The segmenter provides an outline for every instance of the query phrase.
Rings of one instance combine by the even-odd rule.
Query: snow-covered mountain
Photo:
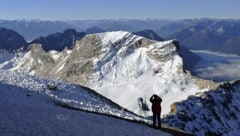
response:
[[[148,116],[150,112],[148,111],[143,111],[141,105],[149,106],[149,97],[153,94],[159,94],[163,99],[162,108],[163,106],[163,114],[170,112],[170,105],[175,102],[185,99],[190,95],[207,90],[209,88],[213,88],[217,86],[214,82],[198,79],[193,76],[183,68],[183,61],[179,54],[179,47],[175,40],[160,42],[151,40],[122,31],[117,31],[113,32],[109,32],[96,34],[89,34],[82,39],[76,42],[75,47],[71,50],[65,50],[61,52],[52,51],[48,52],[43,51],[40,45],[33,44],[30,51],[20,57],[16,57],[0,66],[3,68],[9,65],[14,65],[10,70],[28,72],[34,75],[48,77],[83,85],[91,88],[125,108],[126,108],[138,114]],[[140,103],[139,99],[143,98],[143,103]]]
[[[240,111],[239,104],[240,106],[240,81],[236,81],[232,83],[225,83],[215,90],[213,90],[200,94],[198,97],[194,96],[189,97],[186,101],[179,102],[172,105],[172,115],[167,116],[165,119],[165,123],[185,130],[186,131],[191,132],[197,135],[202,136],[222,135],[233,136],[239,135],[240,129],[239,130],[240,124],[239,125],[240,117],[239,113]]]

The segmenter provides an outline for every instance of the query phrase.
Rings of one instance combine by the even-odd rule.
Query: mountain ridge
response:
[[[167,39],[171,39],[175,38],[178,39],[182,46],[184,46],[191,50],[209,50],[217,52],[221,52],[226,53],[235,54],[239,55],[238,47],[236,43],[238,43],[240,34],[237,30],[240,29],[240,22],[236,20],[219,20],[217,21],[210,21],[206,23],[200,21],[190,25],[191,26],[186,26],[181,28],[177,31],[170,35]]]

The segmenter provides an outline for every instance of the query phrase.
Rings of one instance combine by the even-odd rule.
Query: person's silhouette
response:
[[[152,104],[153,119],[153,127],[156,127],[156,117],[158,120],[158,127],[161,128],[161,121],[160,117],[161,113],[161,105],[162,99],[157,95],[155,94],[151,96],[150,101]]]

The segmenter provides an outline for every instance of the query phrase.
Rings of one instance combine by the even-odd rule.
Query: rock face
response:
[[[107,32],[103,33],[86,35],[83,39],[76,41],[75,46],[72,50],[65,50],[61,52],[51,51],[46,53],[39,45],[32,45],[30,51],[19,60],[13,70],[26,70],[35,75],[48,77],[83,85],[91,88],[95,90],[99,93],[117,103],[123,107],[141,115],[148,116],[151,111],[141,111],[142,108],[137,104],[140,97],[150,107],[149,97],[150,98],[152,94],[159,94],[163,99],[163,114],[167,114],[170,110],[170,105],[174,102],[186,99],[189,95],[193,95],[198,92],[205,91],[197,86],[197,79],[188,74],[183,68],[183,61],[179,54],[179,44],[174,40],[161,42],[148,39],[126,32],[120,31],[115,32]]]
[[[14,31],[9,29],[4,28],[0,28],[0,49],[3,49],[9,51],[15,51],[21,49],[19,48],[25,49],[27,48],[27,44],[24,38],[20,35]]]
[[[74,45],[76,40],[78,40],[82,38],[87,34],[83,32],[78,32],[73,29],[67,29],[62,33],[57,33],[51,34],[45,37],[41,37],[36,39],[31,42],[31,44],[36,43],[41,44],[43,49],[46,51],[52,50],[61,51],[65,48],[72,49]]]
[[[18,20],[1,20],[0,18],[0,26],[3,27],[8,28],[17,32],[24,37],[26,41],[31,41],[38,37],[45,35],[52,34],[50,33],[60,32],[68,28],[72,28],[73,26],[64,22],[60,21],[50,21],[42,20],[44,21],[38,20],[26,20],[22,19]]]
[[[215,90],[210,91],[204,93],[199,96],[191,96],[185,101],[179,102],[172,105],[172,115],[165,117],[165,123],[170,125],[201,136],[210,135],[239,135],[239,128],[240,114],[239,116],[240,108],[239,109],[240,101],[240,81],[236,81],[233,83],[225,83]]]

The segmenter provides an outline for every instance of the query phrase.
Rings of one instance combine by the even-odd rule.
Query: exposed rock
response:
[[[57,86],[56,85],[48,84],[47,87],[47,89],[54,91],[58,90],[57,89]]]
[[[191,78],[194,83],[197,84],[200,90],[203,89],[213,90],[220,86],[222,84],[220,83],[216,83],[215,81],[211,80],[202,79],[194,76],[192,76],[191,72],[185,69],[184,71],[186,76],[189,78]]]
[[[157,44],[155,45],[154,43],[148,52],[148,54],[152,59],[160,61],[166,61],[166,59],[171,59],[174,54],[177,54],[178,49],[176,45],[175,46],[175,41],[171,41],[169,42],[165,42],[167,43],[163,46],[158,46]],[[168,50],[168,52],[165,51]]]

